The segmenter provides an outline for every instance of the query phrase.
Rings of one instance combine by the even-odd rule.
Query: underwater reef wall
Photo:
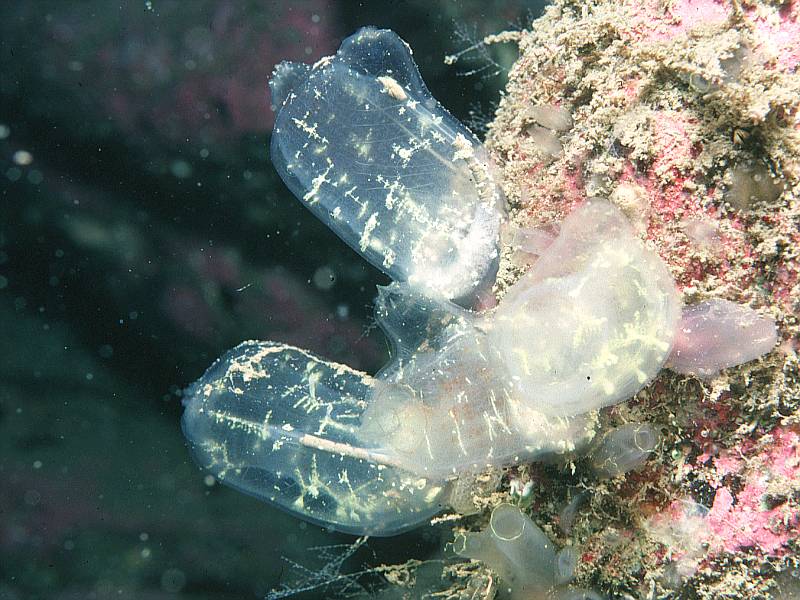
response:
[[[601,420],[607,427],[646,421],[658,429],[660,442],[644,469],[607,481],[596,481],[585,469],[542,465],[514,468],[509,475],[516,489],[533,480],[529,501],[535,520],[560,547],[571,543],[581,549],[575,583],[615,598],[795,598],[800,585],[789,573],[797,569],[800,508],[800,209],[800,2],[716,2],[712,0],[608,2],[559,0],[527,30],[514,35],[521,50],[487,139],[516,225],[541,228],[560,221],[589,196],[607,197],[628,216],[642,239],[666,261],[686,304],[718,298],[746,304],[777,320],[780,344],[766,357],[703,380],[665,370],[630,402],[603,411]],[[496,291],[501,295],[525,270],[525,257],[507,246],[502,258]],[[570,500],[578,496],[584,504],[576,510]]]

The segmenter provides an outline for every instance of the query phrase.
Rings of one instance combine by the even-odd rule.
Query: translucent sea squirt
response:
[[[644,464],[651,453],[656,447],[658,440],[657,434],[653,427],[646,423],[636,423],[623,425],[607,432],[594,442],[588,454],[590,465],[597,476],[604,478],[612,478],[637,468]]]
[[[573,577],[578,557],[573,548],[567,547],[558,552],[543,531],[525,514],[518,507],[508,504],[500,504],[492,512],[488,527],[481,532],[470,532],[458,535],[453,544],[454,551],[460,556],[482,561],[500,577],[499,589],[504,590],[510,600],[558,600],[577,597],[580,591],[564,587]]]
[[[305,351],[274,342],[244,342],[224,355],[187,392],[188,401],[183,417],[183,429],[191,443],[196,462],[213,472],[221,482],[324,526],[333,525],[340,531],[359,533],[381,532],[385,535],[408,529],[440,511],[446,486],[443,481],[429,481],[413,473],[393,466],[391,458],[362,448],[357,436],[359,421],[375,379],[340,364],[323,361]]]
[[[313,66],[284,62],[277,66],[270,84],[277,113],[271,144],[271,158],[282,179],[301,201],[365,259],[395,280],[451,298],[467,298],[493,284],[499,256],[499,231],[504,215],[502,195],[490,176],[488,155],[474,135],[451,115],[432,97],[420,76],[408,45],[392,31],[364,28],[345,40],[335,56],[323,59]]]

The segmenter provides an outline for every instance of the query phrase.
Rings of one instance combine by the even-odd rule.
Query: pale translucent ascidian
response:
[[[272,342],[245,342],[222,357],[187,392],[182,426],[198,462],[225,483],[311,521],[345,532],[388,536],[422,524],[448,505],[465,506],[463,484],[483,469],[581,449],[593,438],[597,409],[624,401],[648,384],[668,360],[680,353],[677,369],[705,374],[758,356],[775,344],[775,324],[744,306],[693,308],[683,319],[676,284],[658,255],[644,246],[619,210],[604,200],[589,200],[566,218],[556,236],[523,233],[519,238],[536,244],[537,261],[507,292],[495,309],[479,313],[463,308],[491,287],[496,272],[504,204],[481,144],[431,97],[420,78],[407,45],[391,31],[366,28],[346,39],[338,53],[313,65],[280,64],[271,83],[278,112],[271,150],[276,168],[298,198],[366,259],[396,281],[378,292],[375,317],[393,346],[392,361],[373,377],[324,360],[298,348]],[[621,437],[603,446],[603,464],[635,466],[647,454]],[[755,349],[737,354],[718,349],[716,339]]]
[[[567,585],[572,580],[577,563],[577,554],[573,548],[567,547],[558,552],[543,531],[517,507],[509,504],[502,504],[493,509],[487,529],[479,532],[471,532],[457,536],[453,544],[454,551],[461,556],[485,562],[502,580],[498,586],[510,600],[549,600],[600,599],[599,595],[587,590],[572,588]]]
[[[272,161],[285,183],[311,211],[371,263],[394,279],[452,298],[471,296],[477,288],[490,286],[496,273],[503,198],[491,179],[486,154],[478,140],[431,96],[420,76],[407,44],[391,31],[365,28],[345,40],[335,56],[323,59],[312,67],[296,63],[279,64],[270,83],[273,103],[278,109],[271,144]]]
[[[195,459],[224,483],[322,525],[334,524],[338,530],[357,532],[396,532],[438,513],[445,485],[442,481],[430,482],[411,472],[394,468],[391,459],[362,449],[357,436],[359,423],[375,379],[342,365],[325,362],[300,349],[276,343],[251,341],[241,344],[219,359],[189,391],[183,419],[183,430],[192,443]]]

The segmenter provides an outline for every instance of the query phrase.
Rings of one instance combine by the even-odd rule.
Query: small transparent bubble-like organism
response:
[[[492,511],[488,528],[483,531],[458,534],[452,546],[458,556],[482,561],[500,577],[499,589],[504,590],[511,600],[553,600],[565,598],[580,598],[580,590],[564,587],[572,579],[579,558],[574,548],[567,547],[558,552],[542,530],[525,514],[518,507],[508,504],[501,504]]]
[[[310,66],[283,63],[272,82],[275,102],[280,105],[273,142],[273,161],[291,189],[324,221],[360,253],[396,280],[378,291],[376,319],[393,346],[392,360],[373,377],[298,349],[273,342],[244,342],[217,361],[186,393],[183,428],[198,462],[223,482],[313,522],[356,534],[391,535],[419,525],[448,505],[466,505],[462,482],[486,469],[574,451],[592,439],[597,409],[624,401],[648,384],[672,355],[676,365],[700,373],[711,372],[768,351],[767,343],[753,343],[763,328],[739,327],[751,309],[720,303],[691,308],[681,321],[681,305],[674,281],[660,257],[643,245],[621,211],[606,201],[593,199],[572,212],[553,235],[518,235],[538,259],[492,310],[479,313],[461,307],[491,283],[496,265],[501,200],[478,142],[430,97],[403,42],[392,32],[365,28],[344,42],[337,55]],[[720,341],[756,350],[732,355],[715,347]]]
[[[638,468],[644,464],[656,446],[658,439],[656,431],[647,423],[625,424],[603,434],[597,442],[593,443],[588,455],[590,464],[595,474],[602,478],[612,478]]]
[[[488,156],[479,141],[432,97],[420,76],[408,45],[392,31],[364,28],[345,40],[335,56],[322,59],[313,66],[285,61],[277,67],[270,83],[273,103],[278,110],[271,145],[272,160],[285,183],[306,206],[364,258],[394,279],[451,298],[471,299],[475,292],[492,285],[498,266],[500,225],[504,217],[503,197],[490,176]]]

